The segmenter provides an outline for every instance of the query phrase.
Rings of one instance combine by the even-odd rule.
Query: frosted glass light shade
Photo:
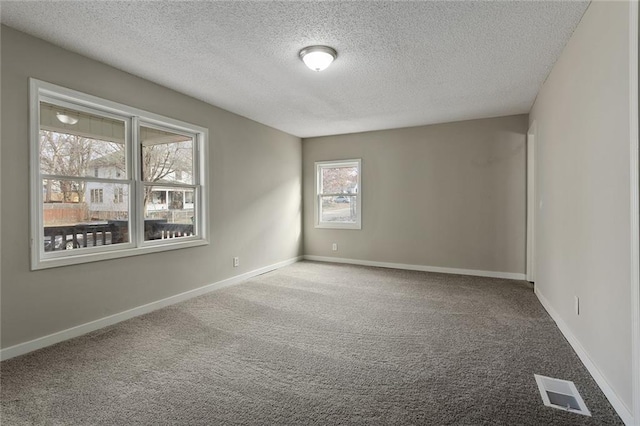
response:
[[[79,121],[78,118],[72,117],[72,116],[57,112],[56,115],[57,119],[61,122],[65,124],[72,125],[76,124]]]
[[[310,46],[301,50],[299,54],[306,66],[312,70],[318,72],[327,68],[337,56],[337,52],[333,48],[326,46]]]

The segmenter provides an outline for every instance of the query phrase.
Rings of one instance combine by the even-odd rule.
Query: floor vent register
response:
[[[544,405],[582,415],[591,416],[591,414],[576,388],[575,384],[571,381],[564,380],[538,375],[536,373],[535,377]]]

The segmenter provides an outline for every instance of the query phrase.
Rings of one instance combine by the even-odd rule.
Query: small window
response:
[[[188,204],[193,204],[194,200],[193,193],[193,191],[186,191],[185,194],[185,203]]]
[[[208,244],[205,195],[206,175],[207,129],[32,79],[31,83],[31,147],[32,204],[38,208],[31,215],[32,255],[32,270]]]
[[[99,189],[91,189],[91,203],[103,203],[103,189],[101,188]]]
[[[119,204],[124,202],[124,188],[120,187],[115,187],[114,190],[114,196],[113,200],[115,204]]]
[[[316,196],[315,200],[316,228],[351,229],[361,229],[361,159],[345,160],[316,162]]]

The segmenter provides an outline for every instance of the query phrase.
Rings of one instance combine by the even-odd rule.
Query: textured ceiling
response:
[[[528,112],[538,90],[587,7],[589,2],[413,2],[391,1],[284,2],[138,1],[67,1],[1,2],[2,23],[50,42],[286,132],[304,137],[384,129],[514,114]],[[318,74],[307,69],[297,56],[300,49],[311,44],[327,44],[338,50],[338,58],[330,68]]]

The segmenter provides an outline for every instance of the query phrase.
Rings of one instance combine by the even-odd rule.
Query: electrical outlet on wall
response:
[[[580,307],[579,298],[578,296],[574,296],[574,308],[576,315],[580,315]]]
[[[338,246],[337,243],[333,243],[332,246],[332,251],[336,251],[338,250]]]
[[[239,257],[234,257],[233,260],[233,265],[234,267],[238,267],[239,265]]]

